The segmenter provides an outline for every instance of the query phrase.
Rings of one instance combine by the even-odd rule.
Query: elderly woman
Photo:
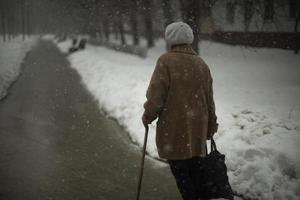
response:
[[[147,100],[144,105],[145,110],[142,119],[145,127],[157,118],[156,141],[158,152],[160,157],[167,160],[175,179],[180,192],[184,200],[195,200],[201,198],[201,188],[197,182],[197,178],[199,170],[199,164],[201,164],[201,159],[206,156],[206,140],[211,138],[216,131],[218,127],[213,96],[212,78],[209,68],[206,64],[191,47],[194,38],[192,30],[186,23],[180,22],[176,22],[167,26],[165,33],[165,39],[170,50],[159,57],[146,94]]]

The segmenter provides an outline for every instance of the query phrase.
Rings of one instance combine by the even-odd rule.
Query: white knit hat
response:
[[[190,26],[187,24],[183,22],[175,22],[170,24],[166,27],[165,34],[165,39],[168,45],[173,46],[173,45],[184,44],[191,44],[193,41],[194,37],[193,32]]]

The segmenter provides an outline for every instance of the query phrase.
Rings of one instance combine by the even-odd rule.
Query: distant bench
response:
[[[83,38],[80,39],[78,43],[78,39],[77,38],[72,40],[72,45],[69,49],[69,53],[71,53],[76,52],[76,51],[85,49],[86,43],[87,43],[87,39]]]

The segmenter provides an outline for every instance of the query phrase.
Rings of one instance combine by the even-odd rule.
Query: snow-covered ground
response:
[[[300,55],[295,55],[290,51],[274,49],[262,49],[235,47],[209,42],[202,42],[200,53],[211,69],[214,80],[215,99],[220,131],[215,136],[218,149],[226,155],[229,177],[234,190],[250,198],[267,199],[300,199],[300,155],[299,151],[300,139]],[[141,119],[146,90],[157,59],[164,51],[165,44],[161,39],[148,53],[148,58],[144,59],[102,48],[88,45],[86,50],[75,53],[69,56],[70,63],[81,75],[83,83],[99,102],[99,107],[105,111],[110,116],[116,119],[128,132],[133,142],[141,146],[143,143],[144,131]],[[147,150],[151,156],[157,157],[157,151],[155,145],[155,123],[152,123]],[[71,43],[68,41],[57,44],[64,53]]]
[[[21,36],[15,38],[9,41],[3,42],[1,35],[0,38],[0,99],[1,99],[6,96],[7,92],[7,90],[12,83],[16,80],[21,71],[21,64],[26,54],[31,48],[35,43],[37,39],[38,38],[34,37],[27,38],[23,41]]]

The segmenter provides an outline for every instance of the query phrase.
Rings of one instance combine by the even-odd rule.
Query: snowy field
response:
[[[202,42],[200,52],[202,57],[210,67],[214,81],[214,94],[219,125],[219,131],[215,136],[218,149],[226,155],[229,177],[234,190],[250,198],[263,199],[280,199],[284,200],[291,199],[300,199],[300,155],[299,151],[300,137],[300,55],[295,55],[290,51],[274,49],[262,49],[235,47],[209,42]],[[117,52],[100,47],[88,46],[86,50],[70,55],[69,59],[72,65],[81,75],[83,83],[99,102],[99,107],[125,127],[133,142],[141,146],[143,145],[144,131],[141,119],[146,90],[157,59],[164,51],[165,44],[161,39],[153,49],[149,50],[147,59],[142,59],[135,56]],[[155,145],[155,121],[151,126],[147,149],[148,153],[153,157],[157,157],[157,151]],[[70,40],[57,45],[64,53],[70,45]]]
[[[27,38],[23,41],[21,36],[15,38],[9,41],[3,42],[1,35],[0,37],[0,100],[6,96],[7,94],[7,90],[11,84],[15,81],[20,73],[21,69],[21,64],[27,53],[35,43],[37,39],[38,38],[34,37]]]

